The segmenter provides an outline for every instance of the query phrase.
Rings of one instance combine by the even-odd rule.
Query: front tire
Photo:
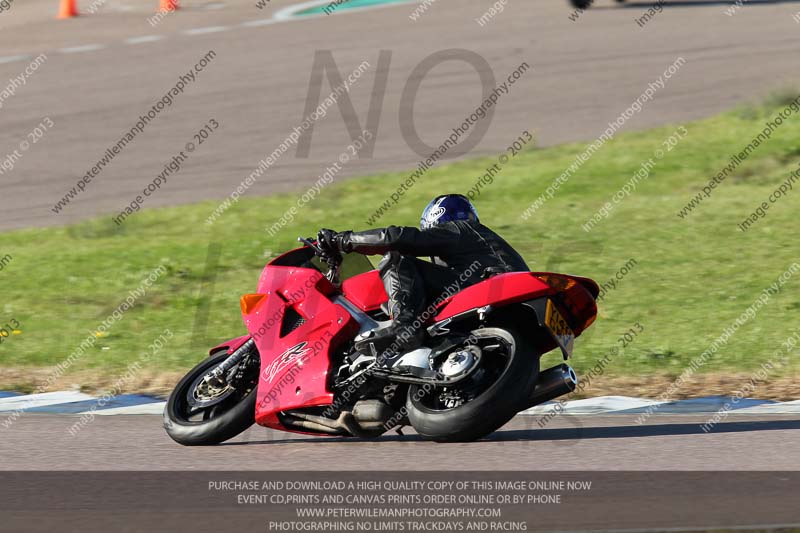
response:
[[[435,389],[428,394],[419,386],[409,386],[406,408],[411,426],[424,438],[441,442],[464,442],[477,440],[497,430],[513,418],[518,411],[525,408],[528,394],[538,380],[539,356],[524,336],[515,330],[491,327],[478,329],[471,333],[479,340],[495,339],[506,347],[508,360],[503,369],[497,371],[494,382],[473,399],[453,408],[444,408],[431,398],[444,393],[442,389]]]
[[[255,408],[257,393],[258,376],[257,363],[254,380],[251,372],[238,384],[239,388],[221,402],[203,411],[193,412],[187,399],[190,390],[197,380],[230,356],[225,350],[206,359],[193,368],[178,384],[172,392],[165,407],[163,418],[166,431],[173,440],[186,446],[218,444],[234,437],[247,429],[255,423]],[[200,420],[192,420],[198,416],[203,418]]]

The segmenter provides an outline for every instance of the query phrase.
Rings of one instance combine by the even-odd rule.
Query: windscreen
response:
[[[270,265],[283,266],[297,266],[305,268],[313,268],[325,274],[328,270],[328,266],[318,258],[310,247],[302,247],[286,253],[270,261]],[[368,257],[360,254],[344,254],[340,272],[340,280],[343,281],[349,278],[369,271],[375,268]]]

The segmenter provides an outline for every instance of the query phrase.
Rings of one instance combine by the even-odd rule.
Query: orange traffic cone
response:
[[[160,12],[169,12],[177,10],[179,6],[178,0],[160,0],[160,4],[159,9]]]
[[[58,16],[59,19],[71,18],[79,15],[78,14],[76,4],[76,0],[61,0],[60,5]]]

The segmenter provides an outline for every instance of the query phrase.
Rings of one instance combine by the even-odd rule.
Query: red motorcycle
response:
[[[566,359],[572,354],[573,342],[596,318],[597,283],[587,278],[542,272],[485,273],[485,280],[455,292],[429,308],[417,318],[425,334],[424,346],[392,359],[391,368],[376,364],[377,353],[365,354],[354,350],[354,340],[389,322],[386,310],[387,295],[377,272],[365,255],[347,254],[341,261],[325,264],[319,259],[320,251],[311,240],[299,239],[305,245],[271,260],[263,270],[256,293],[243,296],[240,303],[248,334],[228,341],[210,350],[210,357],[194,367],[177,385],[169,397],[164,414],[164,425],[171,438],[184,445],[215,445],[236,436],[254,423],[284,431],[327,436],[376,437],[393,428],[411,425],[421,437],[444,442],[476,440],[497,430],[520,411],[573,391],[578,383],[574,370],[564,363],[539,372],[540,356],[558,348]]]

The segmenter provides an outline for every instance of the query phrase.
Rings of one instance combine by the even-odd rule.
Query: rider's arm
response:
[[[369,255],[385,254],[390,251],[397,251],[405,255],[420,256],[434,256],[441,255],[451,249],[459,247],[460,234],[457,228],[448,224],[444,224],[422,231],[414,227],[404,227],[395,226],[358,232],[343,232],[342,237],[342,250],[346,252],[354,252]]]

